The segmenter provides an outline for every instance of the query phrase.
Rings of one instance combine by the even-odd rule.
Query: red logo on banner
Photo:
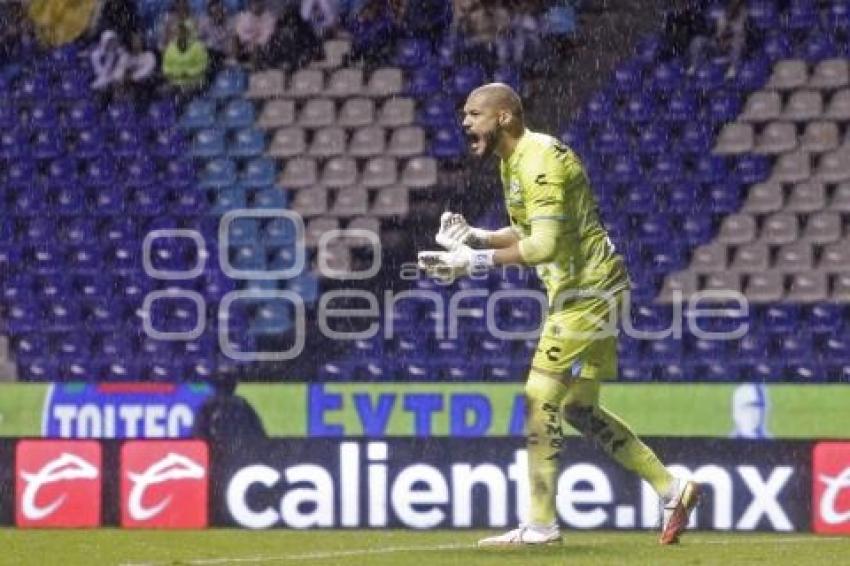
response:
[[[813,453],[813,530],[818,533],[843,534],[850,534],[850,442],[822,442],[815,446]]]
[[[101,478],[102,462],[100,445],[93,441],[20,441],[16,448],[16,524],[21,527],[93,527],[101,525]]]
[[[201,441],[132,441],[124,443],[121,452],[121,523],[123,527],[198,528],[207,526],[208,476],[208,452],[206,444]]]

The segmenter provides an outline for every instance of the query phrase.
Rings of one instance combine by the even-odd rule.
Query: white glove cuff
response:
[[[472,250],[470,257],[470,265],[473,270],[481,270],[488,269],[494,266],[494,258],[495,250],[491,249],[487,249],[485,250]]]

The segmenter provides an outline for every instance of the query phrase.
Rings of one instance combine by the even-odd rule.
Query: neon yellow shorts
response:
[[[601,380],[617,378],[618,366],[616,330],[621,301],[621,292],[607,298],[595,297],[580,300],[555,313],[549,315],[544,322],[540,339],[532,363],[532,367],[557,377],[577,377]]]

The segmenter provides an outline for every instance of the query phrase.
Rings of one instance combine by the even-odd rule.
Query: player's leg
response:
[[[691,512],[699,501],[699,486],[694,482],[682,481],[674,477],[662,463],[653,451],[636,436],[629,426],[616,415],[599,404],[599,389],[601,380],[608,379],[617,372],[616,340],[612,337],[595,342],[584,351],[580,372],[580,377],[569,383],[564,409],[565,417],[568,423],[585,436],[597,442],[605,452],[623,467],[637,474],[653,487],[665,505],[664,521],[660,542],[666,544],[677,542],[679,534],[684,530]]]

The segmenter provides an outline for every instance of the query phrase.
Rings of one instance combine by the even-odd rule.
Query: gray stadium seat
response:
[[[741,276],[738,272],[721,272],[711,273],[703,275],[703,280],[701,290],[710,291],[720,291],[741,292]]]
[[[318,218],[313,218],[308,221],[305,228],[305,244],[309,247],[315,247],[318,243],[320,236],[330,230],[340,229],[339,221],[337,218],[317,217]]]
[[[746,273],[757,273],[769,269],[770,261],[770,250],[766,244],[756,242],[739,246],[735,249],[730,267],[731,270]]]
[[[350,98],[344,102],[338,117],[338,125],[349,128],[357,128],[371,125],[374,121],[375,108],[373,100],[365,98]]]
[[[757,303],[769,303],[781,301],[785,293],[784,278],[782,274],[774,271],[765,271],[763,272],[750,274],[747,278],[747,282],[744,291],[745,296],[752,302]]]
[[[305,130],[299,127],[285,127],[277,130],[267,151],[267,155],[280,158],[289,158],[303,154],[306,150],[306,135]]]
[[[329,215],[340,217],[349,217],[367,214],[369,204],[368,193],[366,189],[361,187],[350,187],[336,191],[336,196],[334,203],[329,212]]]
[[[787,212],[793,212],[804,213],[817,211],[823,209],[826,203],[826,191],[825,186],[821,183],[813,181],[798,183],[792,187],[784,208]]]
[[[285,93],[284,75],[282,71],[275,69],[266,70],[252,73],[249,78],[249,87],[245,94],[246,97],[252,99],[258,99],[280,97]]]
[[[362,69],[358,68],[342,68],[334,71],[328,79],[326,87],[323,94],[335,98],[344,98],[362,95],[364,88],[364,74]]]
[[[744,110],[738,120],[749,122],[765,122],[778,119],[781,113],[782,107],[782,99],[778,92],[772,91],[757,91],[748,97]]]
[[[326,162],[322,172],[321,183],[326,186],[333,187],[349,187],[356,184],[358,175],[357,164],[353,158],[345,157],[334,157]]]
[[[802,90],[793,93],[785,106],[781,115],[782,119],[797,122],[805,122],[817,119],[821,117],[823,113],[823,101],[821,93],[817,91]]]
[[[802,150],[814,153],[822,153],[834,150],[839,147],[839,129],[837,124],[833,122],[828,122],[817,121],[808,123],[800,140],[800,146]]]
[[[278,179],[278,184],[285,188],[301,188],[310,187],[316,185],[318,179],[316,162],[313,158],[299,157],[287,161]]]
[[[828,275],[820,271],[808,271],[794,274],[791,279],[788,291],[785,297],[786,301],[797,303],[805,303],[822,302],[826,300],[828,295]]]
[[[415,126],[405,126],[393,130],[387,146],[387,154],[399,157],[410,157],[423,154],[426,148],[425,133],[421,127]]]
[[[291,205],[292,210],[305,217],[311,217],[324,215],[327,211],[328,207],[328,191],[323,187],[312,187],[301,189],[296,192]]]
[[[414,123],[415,119],[415,103],[413,99],[407,98],[394,97],[385,101],[382,106],[378,118],[378,124],[382,126],[391,128],[409,125]]]
[[[845,182],[836,186],[833,191],[828,206],[829,210],[837,212],[850,212],[850,182]]]
[[[289,87],[285,93],[287,97],[300,98],[308,98],[321,96],[324,88],[324,76],[323,71],[316,69],[300,69],[292,74]]]
[[[346,152],[346,132],[342,128],[336,127],[328,127],[317,130],[314,134],[312,142],[309,147],[308,154],[316,157],[325,158],[341,155]]]
[[[693,252],[690,264],[689,269],[695,272],[702,273],[708,273],[725,271],[728,265],[727,246],[721,243],[711,243],[697,247]]]
[[[409,209],[409,193],[407,187],[386,187],[378,191],[374,203],[369,211],[370,214],[379,217],[402,217],[407,216]]]
[[[794,242],[780,247],[776,254],[773,269],[785,273],[798,273],[812,270],[814,263],[814,255],[812,245],[806,242]]]
[[[380,236],[381,234],[379,219],[371,216],[360,216],[349,221],[346,227],[351,230],[355,229],[368,231]],[[370,246],[371,244],[366,238],[360,239],[350,238],[351,245]]]
[[[794,183],[807,180],[811,175],[811,161],[810,154],[800,151],[780,155],[774,164],[770,180],[783,183]]]
[[[682,294],[680,298],[686,299],[690,297],[693,293],[697,291],[698,279],[697,275],[691,271],[686,270],[666,275],[663,284],[656,301],[662,303],[671,303],[676,297],[677,292]]]
[[[744,213],[731,214],[723,218],[716,241],[720,243],[733,244],[743,244],[751,242],[755,240],[756,230],[756,221],[752,215]]]
[[[295,103],[291,100],[268,100],[265,103],[257,122],[258,127],[266,129],[274,129],[290,125],[294,123],[296,114]]]
[[[437,164],[436,160],[430,157],[415,157],[407,161],[401,175],[401,183],[412,188],[425,188],[433,186],[437,183]]]
[[[767,244],[776,245],[780,245],[793,242],[799,238],[799,221],[797,215],[780,212],[767,216],[764,220],[759,235],[759,241]]]
[[[802,239],[808,242],[816,244],[824,244],[837,241],[842,238],[842,219],[840,213],[831,211],[825,211],[809,215],[802,235]]]
[[[830,273],[850,273],[850,238],[846,238],[841,240],[825,245],[821,251],[820,260],[818,264],[818,269]]]
[[[331,277],[338,277],[343,273],[352,271],[352,254],[350,248],[338,239],[334,240],[321,248],[317,251],[316,266],[320,275]]]
[[[832,95],[828,105],[824,114],[824,118],[832,120],[846,120],[850,119],[850,89],[842,89]]]
[[[808,88],[824,90],[832,90],[844,87],[850,84],[850,76],[848,73],[848,63],[846,59],[840,58],[821,60],[815,67],[811,75],[807,84]]]
[[[764,129],[758,139],[754,148],[757,153],[773,155],[777,154],[786,153],[793,150],[797,147],[797,140],[796,127],[793,123],[787,122],[770,122]]]
[[[322,98],[314,98],[308,100],[304,105],[298,117],[298,124],[303,127],[314,129],[334,125],[336,118],[336,106],[333,100]]]
[[[386,67],[377,69],[373,72],[368,81],[365,92],[368,96],[376,98],[384,98],[400,94],[403,90],[404,85],[402,72],[399,68]]]
[[[763,214],[777,211],[782,208],[784,201],[784,193],[783,186],[779,183],[771,182],[753,184],[749,190],[745,203],[743,204],[742,211],[753,214]]]
[[[340,67],[344,63],[345,57],[351,52],[351,41],[344,39],[334,39],[325,41],[323,45],[323,50],[324,58],[318,61],[311,62],[310,67],[317,69],[334,69]]]
[[[823,154],[820,159],[818,166],[815,172],[815,178],[820,181],[832,184],[839,183],[850,180],[850,148],[846,147],[841,147],[834,151]]]
[[[348,153],[355,157],[371,157],[384,154],[386,146],[386,132],[383,128],[376,126],[369,126],[355,130],[349,143]]]
[[[835,302],[850,303],[850,273],[841,273],[833,276],[831,282],[829,300]]]
[[[373,188],[384,187],[396,184],[398,178],[397,163],[394,158],[383,156],[368,159],[364,167],[361,178],[361,184],[366,187]]]
[[[791,90],[804,87],[808,80],[808,70],[806,61],[799,59],[788,59],[779,61],[774,65],[772,73],[765,88],[779,90]]]
[[[740,123],[734,122],[725,125],[718,136],[717,141],[712,152],[719,155],[733,155],[748,152],[752,150],[754,143],[754,134],[752,125],[747,123]]]

